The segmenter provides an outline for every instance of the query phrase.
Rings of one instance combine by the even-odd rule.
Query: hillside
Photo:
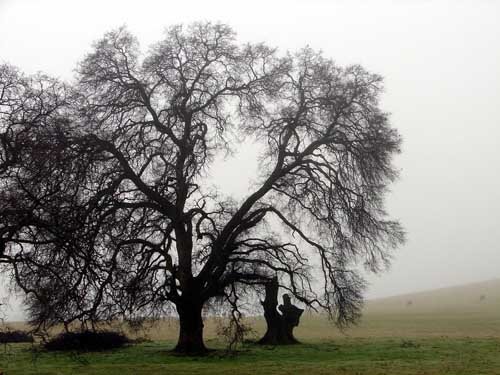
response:
[[[348,335],[368,337],[372,336],[423,337],[433,336],[470,337],[500,337],[500,279],[433,290],[368,301],[365,307],[361,324],[347,331]]]
[[[335,328],[324,316],[311,313],[304,313],[300,326],[295,330],[297,338],[302,341],[333,340],[346,336],[360,338],[388,337],[401,338],[454,337],[500,337],[500,279],[483,282],[404,295],[368,301],[363,312],[362,320],[358,326],[348,328],[342,332]],[[175,340],[178,333],[177,319],[166,319],[138,334],[154,340]],[[205,337],[210,340],[217,337],[217,328],[220,322],[213,318],[207,318],[205,324]],[[248,318],[247,322],[254,330],[254,336],[257,337],[263,334],[265,326],[263,318]],[[24,327],[23,323],[8,323],[12,327]]]
[[[310,313],[304,314],[300,325],[295,332],[298,339],[303,341],[334,340],[344,336],[362,338],[384,337],[405,338],[450,337],[500,337],[500,279],[489,281],[398,296],[368,301],[364,310],[362,320],[358,326],[348,328],[342,332],[337,329],[323,316]],[[154,329],[149,330],[150,337],[156,339],[168,337],[175,338],[177,334],[177,321],[162,323]],[[255,336],[261,335],[264,330],[264,322],[262,318],[247,319],[255,330]],[[207,339],[216,337],[216,324],[213,319],[208,319],[205,326]]]
[[[500,279],[477,283],[457,286],[373,300],[367,302],[359,325],[340,332],[336,329],[323,317],[311,313],[306,317],[296,331],[297,336],[306,339],[320,338],[327,339],[334,339],[344,335],[352,337],[438,337],[442,336],[457,337],[500,337]],[[262,322],[257,322],[256,326],[260,327]]]
[[[476,313],[488,313],[500,311],[500,279],[496,279],[482,282],[438,289],[373,300],[367,302],[366,309],[367,313],[374,313],[381,314],[408,313],[413,314],[418,313],[422,314],[449,313],[457,314]]]

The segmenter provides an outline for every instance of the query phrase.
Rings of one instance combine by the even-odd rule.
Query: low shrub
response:
[[[69,332],[63,333],[51,339],[45,344],[45,348],[50,351],[103,351],[122,347],[131,341],[124,335],[118,332],[108,331],[82,331],[80,332]]]
[[[32,335],[24,331],[19,330],[15,330],[11,331],[10,330],[6,331],[0,332],[0,344],[11,343],[23,343],[27,342],[32,343],[33,339]]]

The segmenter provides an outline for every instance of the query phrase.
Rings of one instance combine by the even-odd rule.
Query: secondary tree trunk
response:
[[[199,355],[207,352],[203,339],[203,328],[204,326],[202,316],[202,311],[203,303],[196,301],[197,302],[190,301],[188,302],[182,302],[177,305],[177,309],[179,316],[179,321],[180,325],[178,342],[174,350],[175,352],[188,355]]]
[[[281,315],[277,310],[278,300],[278,295],[279,285],[276,277],[265,286],[265,300],[261,302],[264,309],[264,315],[267,325],[267,329],[265,335],[259,340],[258,344],[275,345],[286,345],[298,343],[298,342],[293,335],[293,328],[298,325],[303,309],[298,308],[290,303],[290,299],[287,294],[283,296],[284,304],[279,306],[279,308],[282,313]]]

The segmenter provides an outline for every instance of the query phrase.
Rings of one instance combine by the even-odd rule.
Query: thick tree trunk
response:
[[[272,345],[286,345],[298,343],[293,334],[293,328],[298,325],[303,310],[296,307],[290,304],[290,300],[288,296],[284,294],[284,305],[280,305],[279,309],[284,314],[280,314],[277,309],[279,284],[276,278],[275,278],[266,285],[266,291],[265,300],[261,302],[264,309],[264,315],[267,325],[267,329],[265,334],[258,342],[259,344]]]
[[[203,303],[198,301],[194,302],[190,301],[191,302],[182,302],[177,305],[177,309],[179,316],[179,321],[180,325],[178,342],[174,350],[175,352],[188,355],[199,355],[207,352],[203,339],[203,328],[204,326],[202,316],[202,311]]]

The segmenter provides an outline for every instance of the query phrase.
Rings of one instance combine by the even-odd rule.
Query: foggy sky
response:
[[[409,0],[389,1],[260,1],[94,1],[76,2],[70,1],[0,0],[0,61],[15,65],[27,73],[44,72],[63,79],[71,79],[76,64],[91,48],[91,43],[105,32],[125,24],[139,39],[144,50],[152,43],[162,38],[164,28],[173,24],[197,21],[222,21],[234,28],[240,41],[263,41],[283,52],[296,50],[307,45],[319,49],[342,65],[356,63],[385,77],[385,91],[381,107],[391,113],[391,122],[403,136],[403,152],[394,160],[401,171],[401,178],[392,188],[386,205],[391,216],[401,220],[408,234],[408,243],[395,253],[392,268],[381,276],[372,277],[368,297],[373,298],[500,277],[500,231],[498,227],[500,211],[500,45],[500,1],[413,1]],[[236,158],[219,164],[213,175],[222,191],[242,198],[248,191],[249,181],[257,171],[256,151],[248,144]],[[14,318],[20,316],[17,311],[10,314]]]

